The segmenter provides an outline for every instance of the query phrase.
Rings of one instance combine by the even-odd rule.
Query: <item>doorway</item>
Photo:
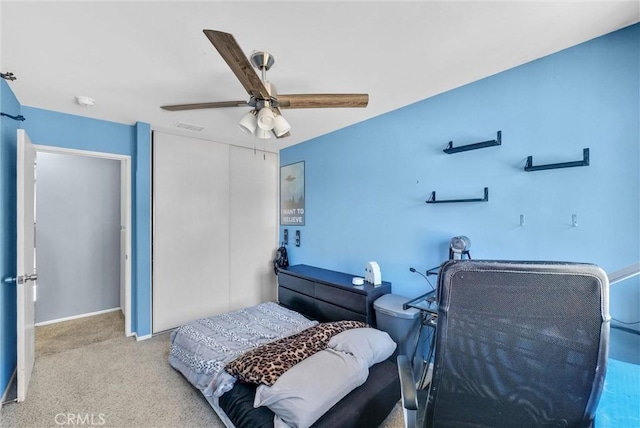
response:
[[[124,334],[131,337],[131,262],[129,257],[131,245],[131,164],[129,156],[110,154],[36,145],[36,262],[39,275],[36,293],[36,327],[120,310],[124,316]]]

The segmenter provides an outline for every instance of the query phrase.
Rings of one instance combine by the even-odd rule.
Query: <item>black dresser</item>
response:
[[[375,327],[376,326],[373,302],[382,295],[391,293],[391,282],[384,282],[377,286],[366,282],[361,286],[352,286],[352,278],[359,275],[343,273],[305,265],[296,265],[279,269],[278,278],[278,299],[280,304],[289,308],[309,315],[321,322],[338,319],[363,321]]]

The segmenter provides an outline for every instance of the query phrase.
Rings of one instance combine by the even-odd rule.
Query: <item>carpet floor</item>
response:
[[[0,427],[31,428],[91,425],[95,426],[132,428],[159,427],[197,427],[224,428],[223,424],[199,391],[190,385],[179,372],[170,367],[167,361],[169,350],[169,334],[164,334],[139,342],[125,336],[120,312],[106,314],[36,328],[36,361],[26,400],[21,403],[10,403],[3,406],[0,417]],[[403,424],[401,408],[397,405],[380,428],[401,428]]]
[[[52,324],[36,327],[36,355],[38,358],[59,353],[86,346],[90,344],[118,338],[123,336],[124,328],[124,317],[121,311],[117,310],[108,313]]]

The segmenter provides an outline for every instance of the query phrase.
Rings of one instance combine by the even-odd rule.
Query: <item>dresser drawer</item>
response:
[[[317,299],[332,303],[356,313],[363,314],[363,315],[367,313],[367,304],[366,295],[356,293],[327,285],[316,283],[315,288],[315,296]]]
[[[317,319],[322,322],[326,322],[336,320],[353,320],[367,323],[369,322],[366,315],[361,313],[357,313],[333,304],[332,304],[318,300],[316,301]]]
[[[312,297],[288,289],[281,286],[279,287],[278,298],[279,303],[290,309],[300,312],[313,319],[317,319],[318,317],[317,301]]]
[[[281,287],[284,287],[312,297],[314,297],[314,282],[291,275],[281,272],[278,275],[278,282]]]
[[[374,300],[383,295],[391,292],[391,282],[383,282],[378,286],[368,283],[356,288],[351,284],[354,275],[306,265],[294,265],[280,269],[278,275],[278,284],[279,302],[283,305],[299,312],[306,316],[320,321],[357,320],[366,322],[372,326],[376,327],[375,312],[373,305]]]

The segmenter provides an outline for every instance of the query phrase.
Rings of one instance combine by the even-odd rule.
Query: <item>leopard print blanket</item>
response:
[[[366,323],[355,321],[339,321],[335,322],[322,323],[298,333],[261,346],[246,353],[231,361],[225,366],[225,370],[231,375],[244,382],[271,386],[282,374],[295,365],[314,354],[326,348],[331,337],[348,329],[368,327]]]

